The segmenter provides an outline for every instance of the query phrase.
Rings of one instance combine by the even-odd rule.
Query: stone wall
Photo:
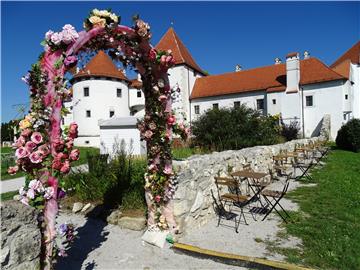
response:
[[[315,137],[310,139],[303,139],[295,140],[281,144],[265,146],[259,146],[233,151],[215,152],[205,155],[194,155],[183,161],[174,161],[174,166],[178,174],[179,185],[175,194],[174,203],[174,214],[182,232],[192,228],[200,227],[206,223],[215,216],[212,204],[211,189],[216,192],[214,177],[219,174],[222,176],[229,175],[228,172],[236,171],[242,169],[243,165],[250,163],[253,170],[268,173],[271,166],[273,166],[272,157],[277,154],[282,150],[293,151],[297,143],[304,144],[317,140],[322,137]]]
[[[7,201],[1,203],[1,269],[26,270],[40,269],[40,257],[41,236],[37,219],[38,213],[34,208],[26,206],[17,201]]]

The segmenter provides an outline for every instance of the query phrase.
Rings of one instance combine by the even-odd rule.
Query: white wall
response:
[[[187,122],[191,121],[190,116],[190,105],[189,98],[191,94],[196,78],[202,77],[202,75],[190,68],[184,65],[180,65],[171,68],[168,70],[170,86],[174,87],[177,83],[181,91],[182,108],[184,112]],[[179,104],[173,104],[173,107],[180,106]]]
[[[271,93],[268,93],[267,96],[267,113],[273,115],[281,113],[282,99],[284,92],[275,92]],[[273,101],[274,99],[276,104],[273,104]]]
[[[140,90],[134,88],[130,88],[129,91],[129,105],[130,109],[134,109],[138,111],[136,112],[141,112],[139,111],[144,110],[145,102],[145,97],[143,92],[140,88]],[[138,91],[142,92],[141,93],[141,97],[137,97]]]
[[[130,112],[128,102],[128,85],[123,82],[112,80],[108,80],[104,79],[95,79],[76,82],[73,86],[73,119],[79,126],[79,138],[77,142],[85,141],[80,137],[87,137],[86,141],[90,139],[90,143],[88,146],[95,146],[99,147],[99,140],[95,140],[91,139],[94,136],[99,136],[100,132],[98,124],[99,119],[109,119],[110,110],[114,110],[115,116],[120,117],[129,116]],[[89,87],[89,97],[84,96],[84,87]],[[117,97],[117,88],[122,88],[122,97]],[[91,110],[91,118],[86,117],[86,110]]]
[[[350,79],[353,83],[351,87],[352,99],[353,117],[356,118],[360,118],[360,65],[358,65],[350,64]]]
[[[134,126],[129,126],[119,127],[117,126],[111,127],[105,126],[107,127],[100,127],[100,136],[101,140],[100,145],[100,154],[108,154],[113,155],[113,147],[115,143],[121,144],[120,143],[123,139],[126,145],[126,149],[127,153],[130,153],[135,155],[146,154],[146,149],[142,146],[144,145],[140,140],[140,133],[138,129]],[[132,142],[132,147],[130,146]]]
[[[228,107],[229,108],[234,106],[234,102],[238,101],[242,104],[244,104],[248,107],[256,109],[257,103],[257,99],[264,99],[264,107],[265,105],[264,112],[266,115],[267,111],[267,104],[266,95],[265,91],[257,91],[255,92],[251,92],[236,94],[227,95],[194,99],[191,102],[191,112],[193,120],[195,120],[202,114],[206,111],[213,108],[213,103],[218,103],[220,108]],[[194,108],[196,105],[200,106],[200,114],[196,116]]]
[[[343,102],[345,97],[345,91],[346,85],[341,81],[333,81],[331,82],[326,82],[315,84],[307,85],[303,86],[304,104],[304,122],[305,136],[307,137],[314,136],[317,131],[324,114],[330,114],[331,120],[331,139],[335,140],[338,131],[342,124],[346,122],[343,117],[344,110],[343,106]],[[313,95],[313,107],[307,107],[305,101],[305,97],[308,95]]]

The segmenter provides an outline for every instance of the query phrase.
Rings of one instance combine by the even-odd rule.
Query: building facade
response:
[[[175,93],[173,107],[177,113],[177,117],[189,123],[197,119],[201,114],[210,109],[237,106],[244,104],[251,108],[259,110],[264,114],[280,114],[285,123],[298,122],[303,137],[317,136],[324,115],[329,113],[331,120],[331,138],[335,140],[338,129],[351,118],[360,118],[360,41],[345,53],[329,67],[317,58],[311,57],[307,51],[301,58],[299,53],[291,53],[286,56],[286,62],[282,64],[280,59],[276,58],[273,65],[246,70],[242,70],[240,66],[236,66],[236,71],[217,75],[206,75],[193,58],[174,30],[170,28],[157,44],[156,49],[161,50],[171,50],[176,60],[175,66],[168,70],[170,84]],[[79,126],[79,137],[75,143],[81,146],[90,146],[101,147],[103,153],[109,152],[110,146],[122,138],[129,145],[132,138],[133,154],[144,154],[144,145],[139,142],[140,138],[135,126],[137,119],[143,117],[145,100],[142,91],[142,83],[140,77],[131,80],[126,77],[123,71],[118,69],[106,53],[101,51],[84,67],[73,75],[73,99],[65,105],[73,112],[64,118],[64,126],[75,120]]]

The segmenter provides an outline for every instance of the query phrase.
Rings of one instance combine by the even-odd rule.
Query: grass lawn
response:
[[[1,161],[1,180],[6,180],[20,177],[25,175],[24,172],[18,172],[18,173],[14,175],[10,175],[6,172],[9,166],[14,166],[14,162],[8,162],[2,158]],[[89,153],[94,154],[99,152],[99,148],[87,147],[74,147],[79,149],[80,151],[80,156],[79,160],[72,163],[72,166],[76,166],[87,163],[86,157],[88,152]],[[2,147],[1,149],[1,153],[4,154],[9,153],[13,153],[14,151],[12,148],[8,147]]]
[[[290,250],[282,249],[283,253],[288,256],[288,260],[323,269],[360,269],[360,153],[356,153],[339,150],[332,150],[326,160],[326,166],[321,169],[313,171],[312,175],[318,185],[311,187],[301,187],[289,193],[288,197],[299,204],[300,208],[299,212],[291,212],[293,222],[285,225],[288,234],[293,235],[302,239],[303,243],[302,251]]]
[[[8,192],[0,194],[0,201],[4,201],[11,200],[13,199],[14,195],[18,194],[18,191],[12,191]]]
[[[183,147],[181,148],[172,148],[172,154],[174,159],[177,160],[185,159],[193,155],[198,154],[203,154],[207,153],[205,150],[197,148]]]

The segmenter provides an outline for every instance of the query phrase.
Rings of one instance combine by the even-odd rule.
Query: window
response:
[[[240,101],[235,101],[234,104],[234,108],[239,108],[240,106]]]
[[[87,140],[86,139],[85,144],[89,144],[91,142]]]
[[[86,110],[86,117],[89,118],[91,117],[91,111],[90,110]]]
[[[84,93],[84,97],[90,96],[89,95],[89,87],[84,87],[83,89]]]
[[[199,114],[200,113],[200,109],[199,105],[195,105],[194,108],[195,114]]]
[[[313,96],[306,96],[306,106],[309,107],[313,106]]]
[[[272,99],[273,106],[274,105],[276,105],[276,99]]]
[[[141,90],[137,90],[137,97],[140,98],[141,98],[142,94],[142,91]]]
[[[348,94],[345,94],[345,100],[348,100]]]
[[[216,110],[219,109],[219,104],[218,103],[214,103],[213,106],[214,111],[216,108]]]
[[[257,102],[257,110],[264,110],[264,99],[258,99],[256,100]]]
[[[110,110],[109,115],[110,118],[114,116],[115,113],[114,110]]]
[[[117,88],[117,97],[121,98],[122,96],[122,89],[121,88]]]

